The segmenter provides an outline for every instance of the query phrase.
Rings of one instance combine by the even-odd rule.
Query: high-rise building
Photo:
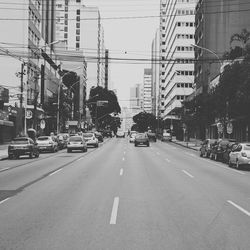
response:
[[[161,81],[160,85],[161,95],[161,116],[164,120],[177,119],[176,112],[181,106],[186,97],[190,95],[193,91],[194,73],[194,47],[190,44],[194,44],[195,22],[195,10],[196,0],[161,0],[160,27],[160,56],[161,62],[160,69]]]
[[[22,8],[17,10],[13,6],[17,3],[13,0],[5,2],[0,10],[0,14],[3,19],[0,24],[1,40],[1,51],[5,56],[0,58],[1,76],[1,80],[0,85],[4,85],[11,89],[10,93],[14,98],[9,99],[11,105],[13,100],[16,104],[20,101],[19,105],[26,108],[30,115],[25,119],[19,118],[14,123],[16,134],[21,131],[25,132],[25,127],[31,127],[39,129],[40,120],[44,118],[44,111],[41,107],[48,98],[50,96],[57,94],[59,81],[59,77],[57,67],[60,63],[54,56],[55,32],[55,24],[53,20],[55,19],[55,2],[48,0],[34,0],[30,1],[26,0],[22,0]],[[10,16],[15,16],[16,21],[10,19]],[[17,88],[21,85],[21,89]],[[23,112],[22,117],[25,117]]]
[[[195,22],[196,26],[195,35],[195,41],[197,46],[195,49],[195,72],[196,96],[209,90],[209,84],[220,72],[221,64],[223,64],[222,57],[225,51],[229,51],[231,46],[236,44],[230,44],[231,36],[236,33],[240,34],[243,28],[250,30],[250,4],[249,0],[236,0],[232,1],[224,0],[219,0],[215,2],[212,0],[208,0],[204,1],[200,0],[196,7],[196,11]]]
[[[143,101],[141,97],[142,96],[141,91],[142,93],[141,85],[139,84],[135,84],[134,86],[130,88],[130,108],[133,110],[142,110]]]
[[[102,86],[104,87],[105,69],[105,63],[104,59],[105,55],[104,36],[104,31],[101,25],[100,14],[98,7],[88,7],[84,5],[82,0],[75,1],[71,0],[57,0],[57,19],[56,17],[57,28],[56,35],[57,39],[66,39],[67,49],[74,49],[82,51],[84,56],[87,63],[87,96],[88,98],[91,87]]]
[[[151,91],[152,97],[152,113],[156,116],[158,117],[160,114],[160,68],[159,57],[160,59],[160,33],[158,28],[152,43],[151,52],[151,59],[152,79],[152,93]]]
[[[152,113],[152,69],[146,68],[148,69],[144,69],[143,82],[143,109],[145,112]]]

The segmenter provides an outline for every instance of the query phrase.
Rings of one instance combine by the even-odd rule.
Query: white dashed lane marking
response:
[[[239,210],[245,214],[250,217],[250,212],[246,210],[232,201],[228,200],[227,202]]]
[[[184,173],[191,178],[193,178],[195,177],[185,170],[182,170],[183,174]]]
[[[119,204],[119,197],[115,197],[114,199],[113,206],[111,214],[110,223],[112,225],[116,224],[118,210]]]

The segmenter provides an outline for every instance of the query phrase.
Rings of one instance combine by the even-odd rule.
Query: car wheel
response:
[[[35,156],[37,158],[39,158],[39,154],[40,156],[39,152],[40,151],[38,151]]]
[[[200,157],[203,157],[202,151],[200,151]]]
[[[31,160],[33,157],[33,152],[30,152],[29,157]]]
[[[8,155],[8,159],[13,159],[13,155]]]
[[[67,153],[71,153],[71,150],[69,149],[67,149]]]
[[[137,147],[137,144],[135,142],[134,146]]]
[[[229,158],[228,165],[230,167],[232,167],[232,163],[230,159]]]
[[[148,143],[147,146],[148,147],[151,145]]]

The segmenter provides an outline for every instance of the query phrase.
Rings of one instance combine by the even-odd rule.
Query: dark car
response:
[[[9,159],[15,158],[19,158],[19,156],[23,155],[27,155],[31,158],[35,157],[38,158],[39,156],[39,150],[36,142],[34,142],[31,138],[27,137],[17,137],[19,138],[14,138],[11,143],[8,147],[8,155]]]
[[[157,140],[157,138],[156,133],[152,132],[147,132],[147,134],[150,142],[151,141],[156,142]]]
[[[216,142],[216,143],[212,145],[212,149],[210,154],[210,158],[215,160],[216,161],[228,161],[230,151],[230,147],[232,147],[232,144],[236,142],[235,141],[234,139],[221,139]]]
[[[113,137],[112,132],[111,130],[103,130],[103,135],[104,137],[108,137],[112,138]]]
[[[214,145],[214,143],[218,140],[214,139],[208,139],[204,140],[201,144],[200,151],[200,155],[201,157],[205,157],[209,158],[210,156],[211,151],[212,149],[212,145]]]
[[[149,139],[147,134],[145,133],[139,133],[137,134],[136,135],[134,141],[134,143],[135,147],[139,145],[146,145],[148,148],[150,144],[149,143]]]
[[[99,142],[103,142],[103,137],[102,133],[97,131],[96,133],[95,131],[95,135]]]

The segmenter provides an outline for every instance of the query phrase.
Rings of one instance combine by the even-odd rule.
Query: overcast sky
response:
[[[88,6],[95,6],[99,7],[105,34],[105,47],[110,50],[110,57],[130,59],[131,58],[146,58],[150,59],[151,55],[151,44],[155,34],[156,30],[159,26],[159,18],[154,17],[147,17],[149,16],[159,16],[160,8],[160,0],[84,0],[84,4]],[[143,79],[143,69],[151,66],[148,64],[135,64],[115,61],[111,65],[111,79],[114,84],[114,88],[117,89],[118,98],[121,106],[128,106],[129,94],[130,87],[137,83],[142,83]],[[106,19],[104,18],[130,17],[134,17],[137,16],[147,16],[145,19]]]

